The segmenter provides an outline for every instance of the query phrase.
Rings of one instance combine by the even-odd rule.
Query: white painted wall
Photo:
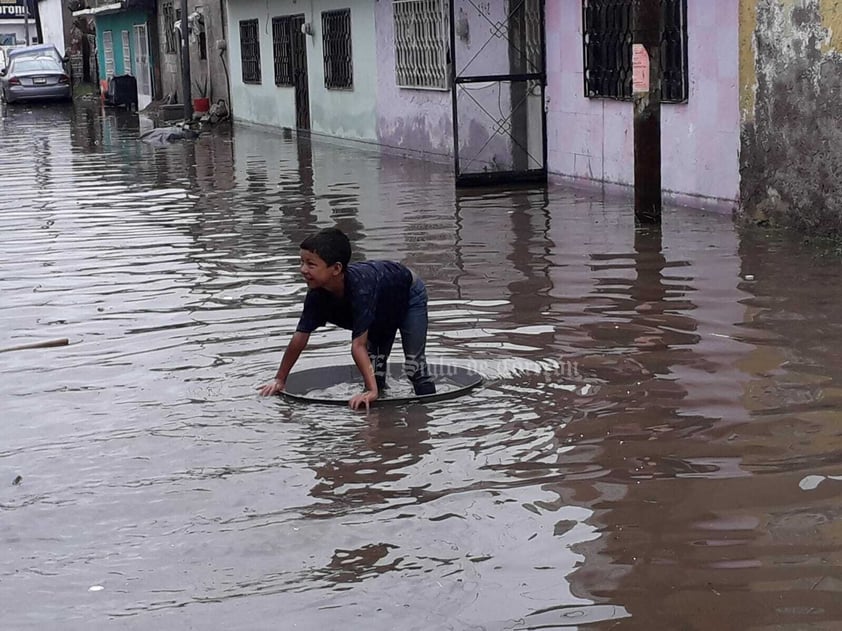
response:
[[[307,37],[309,95],[312,131],[342,138],[370,141],[376,141],[376,48],[374,6],[370,0],[314,0],[309,3],[299,3],[292,0],[247,1],[228,4],[229,57],[231,72],[231,98],[233,115],[236,120],[278,127],[295,127],[295,99],[293,87],[275,87],[271,21],[273,17],[304,13],[306,21],[312,23],[313,35]],[[349,90],[329,90],[325,88],[321,22],[321,11],[351,8],[351,23],[354,87]],[[262,83],[258,85],[243,84],[239,37],[239,21],[254,18],[259,20],[261,39],[261,61]]]
[[[66,48],[65,33],[63,18],[63,5],[62,0],[42,0],[38,3],[41,19],[43,42],[54,44],[60,51],[64,52]]]
[[[278,127],[295,127],[295,105],[293,88],[275,86],[274,79],[273,50],[271,21],[273,17],[301,12],[291,1],[273,2],[246,0],[241,2],[228,2],[228,57],[230,65],[230,81],[232,114],[236,120]],[[240,20],[259,19],[262,83],[258,84],[243,84],[240,48]]]

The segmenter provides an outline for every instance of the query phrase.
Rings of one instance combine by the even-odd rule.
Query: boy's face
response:
[[[325,287],[335,278],[339,276],[342,272],[342,265],[338,262],[329,266],[326,263],[318,254],[304,249],[300,250],[300,261],[301,259],[300,271],[306,282],[308,289],[313,289]]]

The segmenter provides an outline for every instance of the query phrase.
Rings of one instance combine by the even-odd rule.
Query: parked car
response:
[[[28,56],[31,57],[53,57],[62,65],[66,64],[68,60],[53,44],[39,44],[41,45],[22,46],[7,49],[6,53],[9,62],[18,57]]]
[[[13,56],[7,68],[0,70],[0,92],[7,104],[23,100],[38,100],[51,99],[70,100],[72,95],[72,89],[70,80],[61,63],[52,56],[35,57],[29,56]]]

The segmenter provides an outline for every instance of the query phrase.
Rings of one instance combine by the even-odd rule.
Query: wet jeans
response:
[[[412,383],[415,393],[419,395],[431,394],[435,392],[435,385],[430,375],[425,353],[428,321],[426,288],[422,280],[416,277],[410,289],[408,309],[399,329],[404,353],[404,373]],[[375,373],[378,389],[382,390],[386,388],[386,382],[388,359],[394,340],[395,332],[391,337],[376,344],[369,341],[368,350]]]

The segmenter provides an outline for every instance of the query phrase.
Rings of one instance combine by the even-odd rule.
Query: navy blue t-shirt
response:
[[[374,343],[392,338],[406,315],[410,288],[413,280],[411,271],[401,264],[389,261],[368,261],[350,264],[346,269],[344,295],[341,299],[322,288],[307,291],[303,309],[296,331],[310,333],[328,322],[352,331],[352,339],[368,331],[368,340]]]

